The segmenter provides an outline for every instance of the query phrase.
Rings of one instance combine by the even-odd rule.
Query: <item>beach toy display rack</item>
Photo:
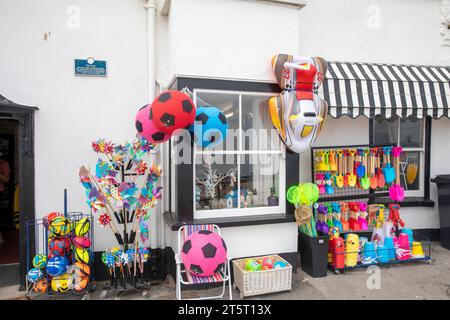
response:
[[[319,186],[320,194],[318,202],[381,198],[385,198],[389,197],[389,186],[394,182],[393,175],[395,176],[395,170],[391,165],[392,154],[390,152],[394,146],[376,146],[368,145],[328,146],[311,148],[311,175],[313,182]],[[387,180],[384,173],[388,173]]]
[[[417,236],[414,240],[412,230],[405,228],[404,223],[400,216],[400,202],[403,198],[403,188],[399,185],[398,172],[398,158],[402,148],[394,146],[354,145],[338,146],[311,147],[311,175],[313,182],[317,184],[320,192],[319,197],[314,206],[314,216],[319,236],[327,236],[329,241],[328,252],[328,265],[330,270],[337,274],[352,269],[368,267],[372,265],[388,265],[419,262],[431,263],[431,247],[429,239]]]
[[[410,254],[404,258],[401,257],[402,248],[389,248],[382,246],[377,249],[373,249],[373,258],[371,259],[364,260],[365,254],[368,256],[367,252],[365,252],[363,247],[361,250],[351,251],[335,252],[333,258],[334,261],[341,261],[342,265],[337,267],[333,262],[329,263],[329,269],[336,274],[344,273],[346,271],[350,271],[355,269],[364,268],[375,265],[378,266],[386,266],[400,264],[423,262],[431,264],[431,243],[429,239],[425,237],[416,237],[415,241],[410,246]],[[357,263],[354,265],[347,265],[347,258],[351,255],[357,256]],[[413,252],[418,252],[418,255],[414,255]],[[370,235],[368,232],[367,234],[370,240]],[[395,257],[392,257],[392,250]]]

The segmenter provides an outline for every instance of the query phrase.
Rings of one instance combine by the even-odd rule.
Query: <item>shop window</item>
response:
[[[227,135],[224,142],[212,148],[194,147],[194,217],[198,219],[205,218],[272,214],[285,212],[284,192],[285,188],[285,150],[267,115],[267,100],[274,94],[226,91],[206,90],[196,89],[194,93],[194,98],[197,108],[201,106],[214,106],[220,109],[227,119],[228,127]]]
[[[424,132],[425,124],[423,119],[404,119],[386,120],[377,116],[373,122],[373,145],[397,145],[403,147],[403,151],[400,158],[400,181],[405,190],[405,196],[411,196],[424,197],[424,164],[425,148],[424,143],[425,139]]]

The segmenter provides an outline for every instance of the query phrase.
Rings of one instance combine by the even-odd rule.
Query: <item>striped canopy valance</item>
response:
[[[386,118],[397,116],[403,118],[412,117],[421,118],[428,115],[434,118],[450,117],[450,67],[440,66],[421,66],[378,64],[334,62],[328,62],[328,70],[323,85],[319,90],[319,94],[329,103],[329,113],[331,117],[337,118],[343,115],[347,115],[354,118],[363,115],[370,118],[379,115]]]

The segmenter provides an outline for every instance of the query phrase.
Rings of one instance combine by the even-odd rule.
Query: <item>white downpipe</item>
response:
[[[147,10],[147,30],[148,52],[148,100],[150,104],[156,96],[156,24],[157,4],[157,0],[147,0],[145,7]],[[150,217],[149,221],[150,241],[150,246],[152,249],[157,248],[164,248],[164,225],[162,217],[162,214],[164,206],[164,201],[161,201],[155,208],[153,213]],[[151,155],[151,160],[164,166],[164,151],[161,145],[158,146],[157,153]],[[163,166],[163,174],[161,178],[161,184],[164,188],[165,176],[164,171],[165,171]]]
[[[147,26],[148,48],[148,85],[149,103],[153,100],[155,96],[156,80],[156,20],[157,4],[156,0],[148,0],[145,6],[147,10]]]

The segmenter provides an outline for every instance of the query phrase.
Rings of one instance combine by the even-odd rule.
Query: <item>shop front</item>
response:
[[[147,1],[146,6],[140,1],[116,2],[109,9],[108,31],[96,29],[89,5],[72,8],[67,0],[48,12],[55,17],[68,8],[70,22],[77,8],[86,13],[81,29],[69,28],[58,20],[52,32],[45,30],[38,38],[28,29],[29,38],[19,38],[16,33],[5,34],[5,42],[29,47],[35,59],[51,47],[56,58],[50,67],[36,60],[26,63],[11,50],[2,52],[3,64],[2,89],[8,97],[17,97],[18,101],[36,101],[39,105],[34,133],[35,108],[18,105],[1,98],[0,120],[17,125],[16,136],[20,171],[15,178],[20,185],[20,255],[22,288],[36,253],[38,257],[50,250],[47,236],[41,246],[31,243],[50,229],[43,222],[53,211],[72,211],[90,215],[89,244],[84,255],[71,253],[73,262],[88,256],[96,281],[110,279],[115,269],[125,274],[123,285],[131,279],[160,280],[171,274],[176,279],[177,255],[183,244],[179,239],[179,228],[188,225],[215,225],[219,227],[231,260],[277,255],[292,267],[292,271],[319,252],[327,263],[328,252],[319,246],[328,243],[330,227],[341,227],[342,241],[353,233],[370,241],[377,224],[389,220],[396,223],[396,230],[408,229],[414,239],[439,240],[439,224],[437,187],[429,181],[437,175],[449,173],[450,149],[446,147],[450,134],[450,70],[427,52],[414,51],[416,40],[406,36],[401,44],[409,54],[401,53],[396,42],[389,54],[381,50],[385,40],[371,28],[348,26],[354,17],[364,17],[365,7],[357,1],[346,12],[352,19],[340,16],[339,24],[334,21],[337,4],[296,1],[174,1]],[[309,96],[316,95],[327,103],[327,114],[312,113],[322,125],[314,142],[301,150],[292,150],[274,120],[269,100],[278,98],[283,90],[296,95],[295,88],[280,87],[270,59],[279,53],[321,56],[327,61],[327,69],[318,91],[309,80]],[[120,147],[113,152],[134,151],[135,136],[143,132],[141,120],[150,122],[151,101],[168,90],[179,91],[194,102],[186,110],[205,126],[218,130],[226,125],[223,147],[208,148],[191,139],[195,135],[190,122],[183,127],[189,135],[155,132],[164,137],[145,151],[151,154],[141,174],[134,172],[135,152],[126,153],[131,167],[119,156],[113,159],[112,153],[99,152],[99,144]],[[125,272],[122,264],[105,263],[105,252],[117,254],[130,249],[139,232],[145,233],[145,267],[138,268],[136,263]],[[315,184],[319,192],[318,199],[308,205],[313,215],[306,229],[299,222],[299,204],[287,197],[289,188],[301,184]],[[101,76],[75,74],[76,61],[98,60],[105,67]],[[146,185],[127,207],[119,200],[117,185],[129,183],[133,191],[136,183]],[[438,21],[437,4],[423,3],[410,9],[415,14]],[[26,254],[25,220],[40,220],[42,233],[30,235],[31,251]],[[142,209],[142,191],[147,197],[156,190],[155,200],[145,208],[149,212],[142,228],[135,209]],[[430,28],[411,31],[426,42],[425,49],[439,47]],[[37,16],[21,15],[24,4],[5,6],[28,28]],[[299,233],[307,229],[318,242],[310,245],[310,253],[301,253]],[[194,111],[214,106],[217,122],[209,123],[209,115]],[[392,21],[410,22],[399,14],[382,26],[393,30]],[[380,0],[382,6],[394,6],[388,12],[403,11],[403,6]],[[334,25],[344,25],[338,37],[328,36]],[[83,230],[69,230],[65,236],[83,237]],[[151,167],[155,182],[147,185],[146,175]],[[385,167],[394,169],[388,183]],[[361,59],[367,63],[335,62]],[[127,11],[133,19],[121,21]],[[97,183],[104,183],[105,191],[100,192]],[[78,224],[83,217],[77,216],[71,223]],[[53,86],[43,86],[46,76]],[[342,220],[333,214],[350,215]],[[382,222],[380,207],[385,209]],[[288,120],[298,120],[295,113]],[[426,257],[426,244],[421,248]],[[93,8],[101,8],[97,0]],[[250,13],[256,17],[249,23]],[[114,180],[107,171],[114,171]],[[112,169],[104,163],[113,162]],[[36,4],[30,12],[39,10]],[[123,22],[119,29],[115,21]],[[30,74],[32,67],[40,68]],[[67,38],[56,38],[63,33]]]
[[[279,88],[277,84],[272,83],[179,77],[174,80],[172,88],[178,90],[188,89],[198,107],[213,105],[223,112],[227,120],[228,130],[223,148],[215,148],[211,150],[200,148],[189,140],[186,144],[176,139],[170,144],[170,197],[170,210],[164,213],[164,219],[168,236],[168,252],[177,252],[176,230],[184,224],[216,224],[222,228],[222,232],[227,241],[231,258],[236,258],[277,253],[296,266],[297,246],[297,227],[295,223],[293,206],[288,203],[284,195],[289,186],[298,182],[299,171],[299,155],[287,150],[280,141],[276,132],[272,131],[267,110],[267,103],[269,98],[278,94]],[[205,181],[215,183],[215,193],[211,195],[206,192]],[[258,139],[257,133],[264,134],[263,139]],[[214,180],[213,175],[217,175],[221,178]]]
[[[450,134],[448,124],[449,74],[448,67],[352,63],[339,63],[329,62],[329,71],[323,87],[324,98],[329,102],[329,120],[323,134],[313,146],[323,146],[365,144],[374,146],[387,145],[399,146],[404,148],[399,160],[400,182],[405,191],[405,198],[400,202],[404,208],[404,216],[412,228],[434,233],[439,226],[434,206],[437,199],[436,191],[429,178],[446,172],[445,160],[447,151],[440,146],[446,143],[444,137]]]
[[[402,148],[398,159],[390,155],[388,160],[396,161],[395,179],[381,186],[361,187],[355,170],[356,187],[344,187],[335,185],[336,169],[330,171],[334,192],[321,194],[318,204],[365,202],[368,206],[378,205],[386,208],[386,220],[390,219],[390,205],[399,204],[403,228],[411,229],[416,237],[439,240],[436,201],[436,192],[430,183],[430,177],[443,169],[442,158],[433,149],[445,133],[450,134],[450,127],[444,126],[448,121],[449,109],[448,105],[450,72],[447,67],[356,63],[328,62],[328,71],[319,93],[329,104],[328,115],[323,131],[311,149],[299,155],[288,150],[275,138],[267,149],[251,142],[246,135],[235,137],[238,147],[231,151],[215,152],[239,158],[230,165],[204,163],[209,153],[197,149],[194,145],[188,152],[192,158],[192,164],[172,164],[170,171],[171,183],[171,209],[163,215],[169,235],[169,247],[176,252],[177,248],[170,243],[176,243],[176,230],[183,224],[196,224],[215,223],[223,227],[224,233],[232,244],[231,258],[249,257],[262,254],[279,253],[296,266],[297,241],[294,208],[286,199],[286,193],[289,187],[299,182],[323,183],[317,177],[316,168],[317,152],[327,149],[380,150],[384,147]],[[267,100],[281,91],[277,84],[179,77],[173,81],[172,88],[180,90],[188,89],[197,105],[217,105],[226,115],[232,129],[270,128],[262,110],[267,110]],[[231,182],[224,183],[223,192],[214,197],[215,203],[205,197],[203,179],[207,178],[208,170],[221,173],[226,179],[231,172],[239,181],[234,188]],[[267,177],[258,173],[258,168],[249,168],[248,157],[257,154],[281,158],[279,174]],[[376,166],[377,155],[367,155],[366,161],[368,181],[386,166],[386,157]],[[393,198],[390,190],[392,185],[397,183],[403,194],[401,198]],[[171,157],[177,157],[177,142],[171,144]],[[370,224],[367,229],[358,231],[373,232]],[[433,135],[432,126],[438,132]]]

